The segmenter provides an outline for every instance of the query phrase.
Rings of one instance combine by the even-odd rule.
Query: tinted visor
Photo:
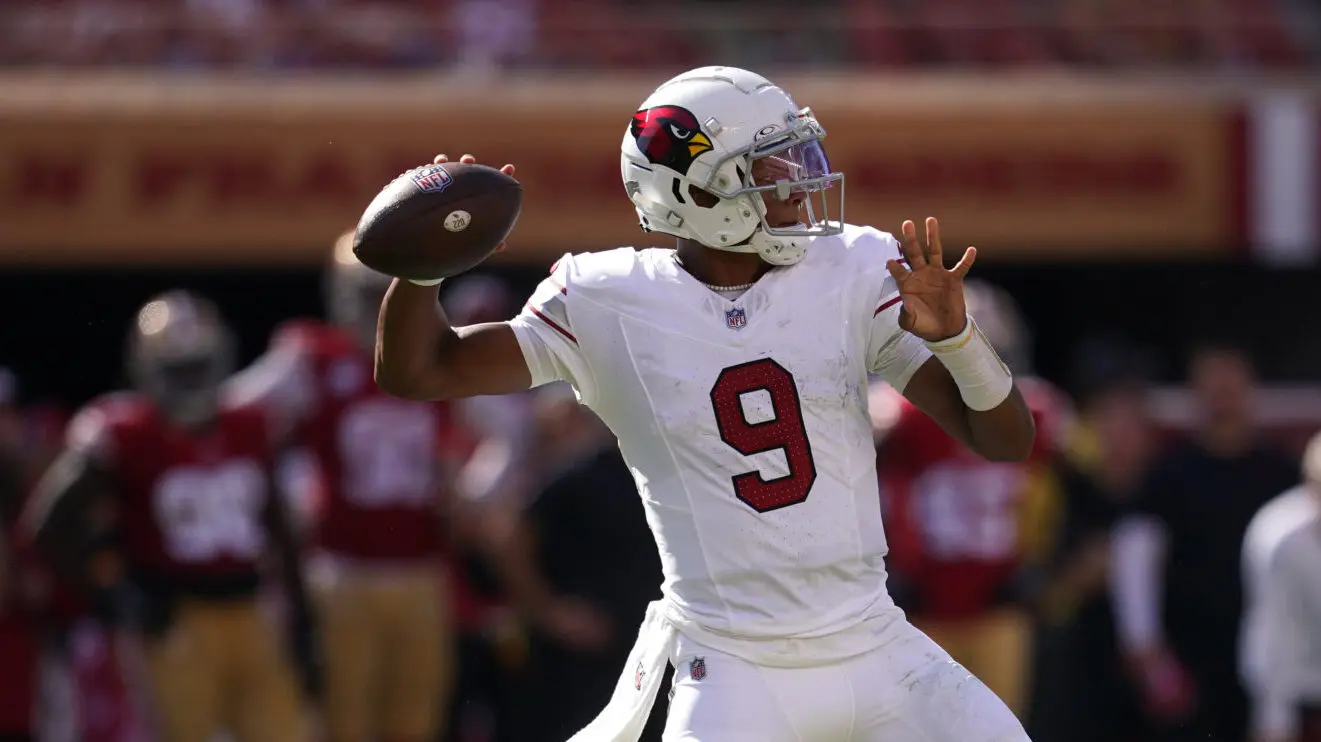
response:
[[[770,234],[801,234],[820,235],[837,233],[842,227],[843,205],[843,174],[832,171],[824,148],[818,139],[806,142],[782,143],[777,147],[767,147],[766,153],[758,154],[754,151],[749,178],[750,184],[744,190],[761,193],[781,201],[797,201],[800,208],[799,223],[794,226],[770,224],[763,216],[763,228]],[[841,188],[830,191],[837,182]]]
[[[752,180],[755,186],[776,186],[778,198],[785,199],[789,193],[819,191],[830,187],[833,181],[828,157],[820,141],[809,141],[775,149],[767,154],[753,153]]]

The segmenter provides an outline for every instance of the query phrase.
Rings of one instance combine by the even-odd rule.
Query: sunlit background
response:
[[[669,76],[705,63],[745,66],[770,76],[819,115],[831,164],[847,173],[847,220],[895,232],[905,218],[940,217],[947,244],[979,247],[976,275],[1009,291],[1025,323],[1031,372],[1067,394],[1057,449],[1038,465],[1057,481],[1048,518],[1018,521],[1023,579],[951,629],[949,642],[989,641],[968,667],[1015,677],[1018,710],[1037,740],[1181,740],[1216,706],[1253,704],[1234,683],[1235,648],[1169,640],[1193,675],[1210,666],[1192,711],[1180,708],[1112,618],[1108,559],[1099,545],[1145,491],[1139,470],[1096,512],[1079,487],[1109,493],[1107,461],[1131,455],[1143,471],[1183,434],[1197,441],[1216,414],[1187,385],[1190,360],[1209,344],[1256,367],[1251,444],[1275,446],[1295,462],[1321,420],[1321,77],[1321,8],[1306,0],[668,0],[7,0],[0,4],[0,368],[0,449],[14,474],[3,509],[11,531],[31,487],[62,444],[64,422],[89,399],[125,385],[123,342],[136,307],[162,289],[188,288],[213,299],[237,332],[242,363],[264,351],[273,328],[292,318],[325,315],[324,273],[333,243],[391,177],[442,152],[517,166],[526,204],[508,249],[479,270],[500,314],[509,317],[562,253],[666,243],[640,231],[619,181],[618,140],[637,103]],[[116,644],[89,600],[66,595],[14,545],[0,573],[0,740],[142,740],[151,715],[131,642]],[[477,548],[459,544],[449,560],[462,620],[435,630],[463,646],[453,693],[436,699],[450,721],[444,740],[541,739],[513,716],[555,712],[586,721],[606,699],[621,660],[561,646],[554,633],[512,606]],[[574,456],[551,446],[571,413],[535,414],[564,400],[529,399],[509,425],[532,441],[508,509],[580,550],[611,525],[545,514],[531,503]],[[605,678],[604,695],[586,692],[548,712],[529,699],[550,665]],[[1237,596],[1241,522],[1229,530],[1219,580]],[[1012,638],[984,631],[981,620],[1011,610],[1019,620]],[[922,572],[896,569],[902,596],[923,594]],[[1192,738],[1244,742],[1230,721]],[[1114,450],[1152,429],[1155,443],[1137,454]],[[1137,390],[1142,405],[1115,411],[1115,390]],[[626,652],[636,618],[615,627]],[[1249,395],[1230,380],[1209,395]]]

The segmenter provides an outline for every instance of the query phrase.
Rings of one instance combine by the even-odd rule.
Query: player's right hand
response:
[[[553,639],[568,648],[580,651],[592,652],[605,649],[613,635],[613,627],[609,617],[588,602],[573,597],[560,597],[539,611],[535,617],[538,626]]]
[[[1164,722],[1174,722],[1186,718],[1192,714],[1196,705],[1196,690],[1192,678],[1179,660],[1171,651],[1164,647],[1132,653],[1127,660],[1149,713]]]
[[[512,177],[515,173],[516,169],[513,164],[506,164],[500,168],[501,172]],[[442,164],[450,161],[448,155],[442,153],[437,155],[433,159],[433,164]],[[459,158],[459,162],[469,164],[476,163],[476,158],[470,154],[464,154]],[[502,243],[496,248],[495,252],[500,252],[504,251],[506,247],[506,243]]]

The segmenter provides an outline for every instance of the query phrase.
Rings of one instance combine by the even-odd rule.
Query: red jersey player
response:
[[[1071,416],[1070,405],[1062,393],[1043,380],[1027,375],[1027,332],[1012,299],[1003,291],[979,281],[967,281],[964,288],[968,309],[996,351],[1014,371],[1021,390],[1035,418],[1038,433],[1032,455],[1023,463],[990,462],[966,449],[906,399],[884,386],[873,387],[871,407],[880,448],[878,464],[890,551],[888,560],[896,592],[909,598],[909,613],[915,623],[1000,696],[1016,713],[1024,710],[1030,629],[1022,603],[1030,590],[1030,565],[1047,540],[1058,505],[1052,462],[1062,445]]]
[[[37,545],[64,573],[92,583],[143,636],[158,733],[161,742],[205,742],[224,729],[241,742],[286,742],[306,738],[297,688],[274,631],[259,610],[260,565],[269,541],[280,550],[295,617],[304,619],[296,636],[305,637],[309,628],[297,556],[281,496],[271,487],[275,441],[263,414],[253,409],[220,409],[218,387],[232,367],[232,341],[217,310],[207,299],[174,290],[144,304],[131,329],[128,347],[129,372],[136,390],[102,397],[81,410],[70,423],[66,448],[39,485],[25,524]],[[110,569],[104,560],[86,564],[87,542],[108,509],[96,507],[107,500],[123,569]]]
[[[449,605],[438,575],[441,555],[440,494],[449,461],[462,459],[468,449],[451,420],[448,406],[404,401],[381,393],[373,380],[373,349],[377,310],[390,280],[362,266],[352,254],[350,232],[337,241],[325,283],[331,324],[301,319],[277,329],[265,354],[227,384],[227,397],[237,404],[260,406],[294,435],[319,468],[323,496],[317,520],[311,583],[318,601],[326,664],[326,719],[330,742],[360,742],[366,738],[395,742],[430,742],[440,724],[452,659]]]

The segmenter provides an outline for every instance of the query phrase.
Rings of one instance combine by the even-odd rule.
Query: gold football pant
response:
[[[226,603],[206,603],[184,600],[176,607],[174,619],[166,633],[145,642],[145,654],[153,695],[153,708],[160,742],[210,742],[218,730],[228,730],[237,742],[303,742],[307,735],[300,696],[287,656],[270,622],[260,612],[255,600]]]
[[[453,664],[452,627],[448,601],[438,569],[432,565],[384,570],[351,567],[335,570],[332,577],[316,581],[325,660],[325,719],[330,742],[431,742],[436,736],[449,695]]]
[[[1026,613],[1016,608],[999,608],[979,617],[959,620],[930,620],[914,618],[916,625],[976,677],[981,680],[1019,716],[1024,712],[1028,683],[1031,623]]]

